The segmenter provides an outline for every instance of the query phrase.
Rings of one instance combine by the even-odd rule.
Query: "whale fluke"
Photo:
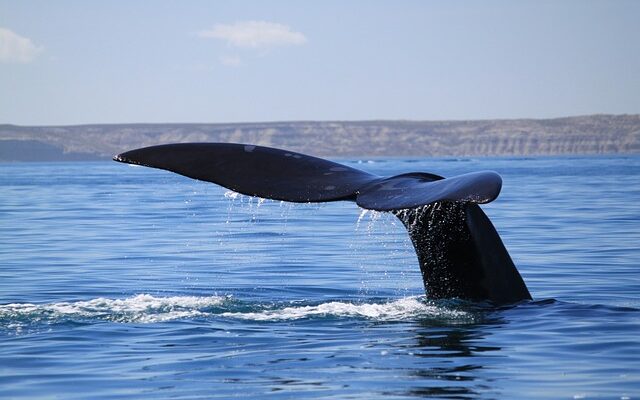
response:
[[[358,188],[375,180],[378,177],[359,170],[323,159],[288,151],[260,146],[224,143],[183,143],[147,147],[126,152],[113,157],[117,161],[168,170],[188,177],[217,184],[242,194],[270,199],[294,202],[325,202],[353,198]]]
[[[345,200],[354,201],[362,208],[391,212],[399,218],[407,229],[417,254],[428,298],[456,298],[505,304],[531,299],[528,290],[491,222],[478,205],[493,201],[500,194],[502,179],[497,173],[490,171],[475,172],[448,178],[426,172],[413,172],[390,177],[382,177],[327,160],[290,151],[254,145],[226,143],[183,143],[147,147],[129,151],[115,156],[114,161],[168,170],[191,178],[214,183],[246,195],[293,202],[323,202]]]
[[[381,179],[361,188],[356,198],[356,203],[362,208],[380,211],[389,211],[412,208],[440,201],[450,201],[480,203],[487,203],[494,200],[499,195],[502,184],[501,177],[493,171],[481,171],[448,178],[443,178],[437,175],[425,173],[409,173]]]

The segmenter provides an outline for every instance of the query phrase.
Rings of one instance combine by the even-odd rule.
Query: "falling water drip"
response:
[[[374,226],[377,220],[379,220],[382,214],[381,212],[371,210],[370,217],[368,224],[367,225],[367,232],[369,236],[371,236],[373,232]]]
[[[224,197],[228,199],[235,199],[243,195],[240,194],[240,193],[230,190],[224,193]]]
[[[229,224],[231,220],[231,217],[235,202],[235,201],[239,199],[242,203],[242,200],[244,196],[241,194],[237,192],[230,190],[224,193],[224,198],[228,199],[227,214],[227,218],[225,222],[227,224]]]
[[[281,213],[280,211],[280,216],[283,222],[282,224],[283,228],[281,234],[283,240],[286,235],[289,217],[291,211],[293,206],[293,203],[281,201],[279,202]]]
[[[364,217],[368,214],[370,210],[366,209],[362,209],[362,210],[360,213],[356,223],[356,231],[358,231],[360,226],[360,224]]]

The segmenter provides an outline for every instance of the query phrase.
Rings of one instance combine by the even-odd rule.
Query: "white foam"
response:
[[[259,321],[295,320],[318,317],[346,317],[361,318],[385,321],[412,320],[425,318],[432,319],[443,319],[465,323],[473,320],[473,314],[463,311],[436,305],[425,301],[423,297],[409,297],[383,303],[355,303],[335,301],[314,305],[281,307],[260,311],[251,311],[243,312],[231,311],[234,303],[230,301],[231,296],[187,296],[157,297],[147,294],[140,294],[132,297],[121,299],[98,298],[85,301],[49,303],[45,304],[19,303],[0,305],[0,319],[16,325],[41,321],[46,322],[68,319],[89,319],[128,323],[153,323],[188,318],[217,316],[225,318]],[[213,311],[211,307],[220,307]]]
[[[0,318],[17,318],[26,317],[31,319],[42,320],[57,319],[67,317],[94,318],[120,322],[127,322],[150,323],[198,316],[206,314],[201,309],[220,305],[229,297],[217,296],[198,297],[194,296],[157,297],[147,294],[140,294],[133,297],[122,299],[116,299],[98,298],[86,301],[52,303],[46,304],[17,303],[4,305],[0,305]]]
[[[419,318],[433,318],[467,320],[472,318],[471,314],[463,311],[448,309],[420,301],[417,297],[410,297],[379,304],[375,303],[356,304],[347,302],[330,302],[312,306],[287,307],[282,309],[268,310],[260,312],[247,312],[243,313],[233,312],[225,312],[222,316],[239,319],[260,321],[281,320],[293,320],[319,316],[328,317],[356,317],[386,321],[392,321]]]

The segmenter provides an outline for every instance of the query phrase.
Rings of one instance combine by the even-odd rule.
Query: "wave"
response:
[[[273,303],[265,304],[240,302],[229,296],[189,296],[155,297],[149,294],[139,294],[132,297],[121,299],[98,298],[85,301],[49,303],[45,304],[19,303],[0,305],[0,322],[7,327],[15,327],[27,324],[75,321],[99,320],[120,323],[153,323],[192,318],[221,318],[260,321],[275,321],[317,318],[359,318],[380,321],[394,321],[424,319],[452,320],[462,322],[473,321],[473,313],[429,302],[422,297],[409,297],[377,303],[358,303],[339,301],[333,301],[319,304],[292,306],[288,303],[284,304]]]
[[[423,302],[417,297],[410,297],[384,303],[369,303],[359,304],[336,301],[314,305],[291,307],[253,312],[226,312],[220,315],[226,317],[245,320],[264,321],[292,320],[319,317],[350,317],[363,318],[384,321],[394,321],[421,318],[456,319],[467,319],[472,317],[471,313],[439,306]]]
[[[129,298],[117,299],[98,298],[86,301],[66,302],[43,304],[19,303],[0,305],[0,320],[22,321],[27,320],[34,321],[70,319],[94,319],[121,322],[150,323],[201,316],[206,314],[205,310],[212,307],[219,306],[230,298],[226,296],[211,296],[203,297],[189,296],[157,297],[147,294],[140,294]]]

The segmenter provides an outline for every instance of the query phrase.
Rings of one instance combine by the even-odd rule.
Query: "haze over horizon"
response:
[[[23,125],[65,125],[115,123],[219,123],[236,122],[366,120],[445,120],[547,118],[594,114],[640,114],[640,53],[636,49],[640,33],[640,1],[455,1],[451,2],[419,1],[382,2],[372,1],[305,3],[290,1],[220,1],[97,3],[69,1],[0,1],[0,123]]]

